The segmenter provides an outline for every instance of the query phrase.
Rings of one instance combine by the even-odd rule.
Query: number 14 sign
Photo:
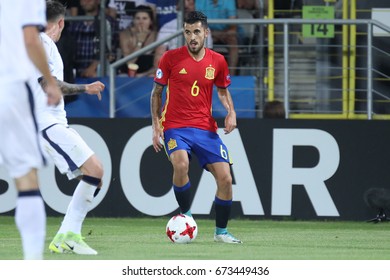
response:
[[[303,24],[302,31],[303,37],[310,38],[334,38],[334,24]],[[302,15],[302,19],[334,19],[334,6],[303,6]]]

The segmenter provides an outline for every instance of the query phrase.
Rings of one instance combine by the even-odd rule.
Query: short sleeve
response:
[[[159,84],[164,86],[167,85],[170,71],[169,62],[169,54],[168,56],[169,51],[167,52],[165,52],[161,58],[158,65],[158,69],[156,71],[154,81],[155,82]]]
[[[41,30],[39,31],[43,31],[45,26],[46,26],[46,4],[45,0],[30,0],[28,9],[22,9],[22,26],[36,26]]]

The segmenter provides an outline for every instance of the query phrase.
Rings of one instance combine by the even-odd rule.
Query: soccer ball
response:
[[[172,217],[168,222],[166,228],[166,233],[168,237],[172,242],[177,243],[189,243],[193,241],[197,236],[198,231],[198,227],[195,221],[192,217],[183,214],[179,214]]]

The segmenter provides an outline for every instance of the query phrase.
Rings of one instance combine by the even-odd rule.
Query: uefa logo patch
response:
[[[163,77],[163,73],[161,69],[159,67],[156,71],[156,76],[159,80],[160,79]]]

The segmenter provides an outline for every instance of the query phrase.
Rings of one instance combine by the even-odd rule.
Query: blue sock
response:
[[[218,228],[222,229],[226,229],[230,215],[232,204],[232,200],[223,200],[219,198],[216,196],[214,201],[216,217],[216,221],[215,226]]]
[[[192,217],[192,215],[191,210],[186,211],[188,212],[182,213],[182,214]]]
[[[227,234],[228,233],[227,228],[222,228],[216,227],[216,231],[215,232],[217,235],[222,234]]]
[[[177,201],[180,208],[181,213],[185,214],[186,213],[190,210],[191,202],[191,185],[189,180],[185,185],[180,187],[173,185],[174,193]]]

